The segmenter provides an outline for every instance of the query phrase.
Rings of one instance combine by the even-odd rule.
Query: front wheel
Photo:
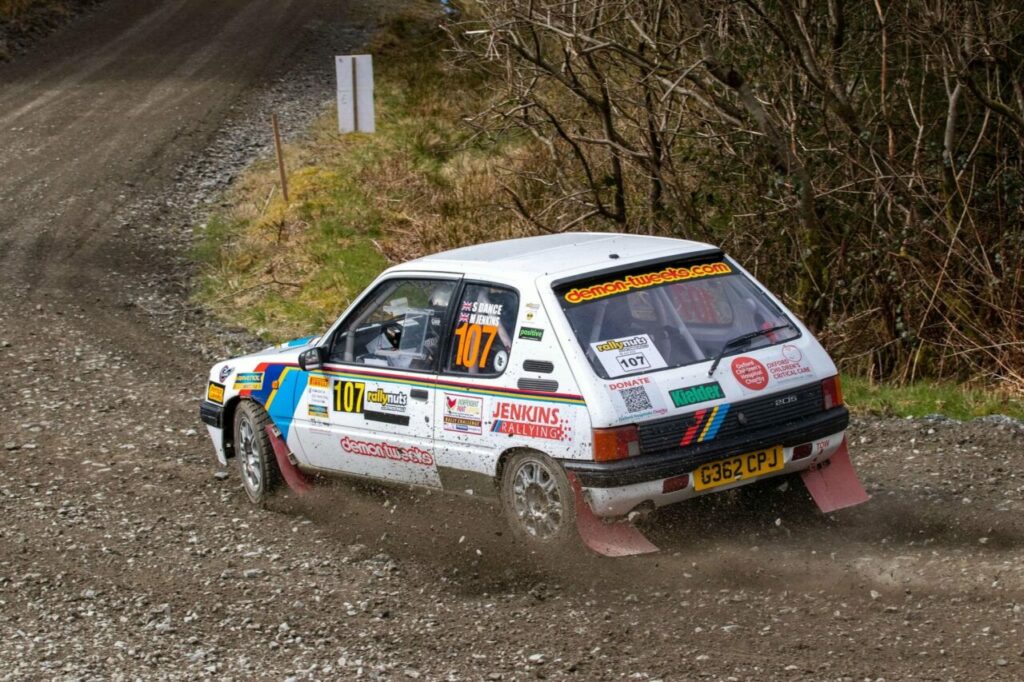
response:
[[[244,490],[252,504],[264,504],[279,485],[281,478],[275,457],[265,427],[271,423],[270,418],[260,405],[245,399],[236,409],[234,423],[234,443]]]
[[[501,499],[504,513],[513,533],[530,544],[540,547],[550,547],[570,543],[575,537],[575,509],[572,489],[562,467],[542,453],[530,451],[513,455],[503,470],[501,484]]]

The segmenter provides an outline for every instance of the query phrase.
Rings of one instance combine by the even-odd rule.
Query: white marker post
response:
[[[341,133],[361,132],[368,133],[375,133],[375,113],[373,95],[373,76],[372,57],[368,55],[336,56],[337,96],[339,127]]]

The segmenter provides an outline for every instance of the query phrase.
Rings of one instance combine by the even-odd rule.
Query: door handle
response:
[[[424,389],[411,389],[410,394],[411,398],[415,400],[426,401],[429,397],[429,392]]]

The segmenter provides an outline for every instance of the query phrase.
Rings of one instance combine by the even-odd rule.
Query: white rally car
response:
[[[245,491],[253,502],[261,503],[282,480],[301,493],[315,474],[347,475],[499,498],[513,531],[538,545],[565,540],[577,531],[599,553],[622,554],[651,549],[630,525],[612,522],[643,511],[771,477],[800,472],[818,506],[827,511],[867,500],[849,461],[845,433],[849,418],[833,361],[798,319],[736,262],[711,245],[674,239],[598,233],[569,233],[471,246],[411,261],[383,272],[326,333],[214,365],[201,409],[221,465],[237,458]]]

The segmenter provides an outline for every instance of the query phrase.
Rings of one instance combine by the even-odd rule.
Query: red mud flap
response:
[[[804,484],[821,511],[826,513],[863,503],[870,499],[859,480],[853,468],[849,455],[846,437],[837,451],[824,465],[805,470],[802,474]]]
[[[286,444],[281,438],[279,430],[274,425],[270,424],[265,427],[280,471],[288,487],[298,495],[303,495],[311,491],[313,487],[312,480],[298,469],[291,461],[290,452]]]
[[[567,472],[574,494],[577,530],[582,540],[587,547],[598,554],[611,557],[620,557],[656,552],[660,550],[649,541],[629,522],[607,523],[595,515],[583,495],[582,488],[577,477],[572,472]]]

